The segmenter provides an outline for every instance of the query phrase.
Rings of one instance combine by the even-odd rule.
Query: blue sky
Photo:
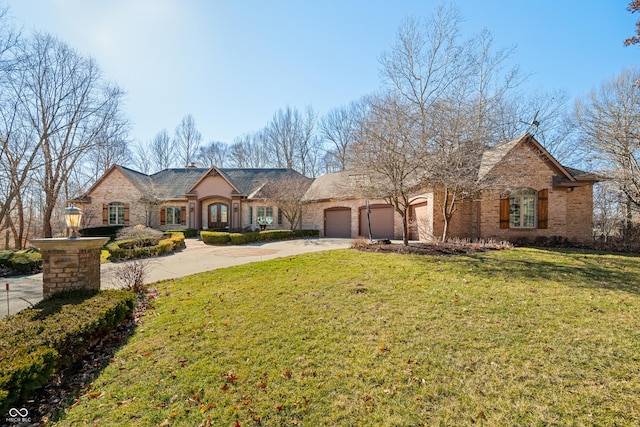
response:
[[[312,106],[320,115],[378,89],[380,85],[378,57],[395,42],[398,27],[406,16],[426,17],[431,15],[439,0],[226,0],[5,0],[15,24],[27,32],[38,30],[56,35],[80,52],[95,57],[108,79],[117,82],[127,93],[125,109],[132,122],[131,138],[145,143],[165,127],[171,134],[184,115],[192,114],[205,142],[216,140],[230,142],[239,135],[261,129],[279,108]],[[572,98],[583,96],[604,80],[640,62],[640,47],[623,47],[623,40],[633,34],[636,17],[625,10],[629,0],[460,0],[455,2],[464,18],[463,33],[468,37],[486,27],[492,32],[499,47],[517,47],[511,61],[531,76],[527,87],[532,90],[547,91],[564,88]]]

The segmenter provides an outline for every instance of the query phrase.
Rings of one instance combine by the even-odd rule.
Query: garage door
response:
[[[384,205],[372,205],[370,208],[371,234],[373,239],[394,239],[394,212],[392,206]],[[369,237],[368,233],[368,220],[366,212],[366,208],[362,207],[360,210],[360,236]]]
[[[331,208],[325,210],[324,222],[325,226],[325,231],[324,235],[328,237],[347,238],[351,237],[351,208]]]

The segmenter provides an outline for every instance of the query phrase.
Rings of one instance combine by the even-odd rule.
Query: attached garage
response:
[[[325,237],[344,238],[352,238],[351,229],[351,208],[339,208],[329,208],[324,211],[324,233]]]
[[[365,237],[369,237],[369,225],[368,221],[370,220],[371,224],[371,237],[374,239],[394,239],[394,211],[392,206],[388,205],[371,205],[369,217],[367,217],[366,207],[360,207],[360,227],[359,234]]]

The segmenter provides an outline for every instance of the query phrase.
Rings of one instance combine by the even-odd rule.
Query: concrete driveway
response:
[[[149,284],[160,280],[177,278],[196,273],[237,265],[312,252],[348,248],[353,243],[351,239],[317,238],[258,243],[238,246],[210,246],[197,239],[186,239],[186,248],[170,255],[149,259],[148,273],[145,283]],[[36,303],[42,299],[42,274],[0,278],[0,318],[5,316],[8,312],[13,314]],[[114,273],[126,263],[113,263],[101,265],[101,289],[117,289],[119,285]],[[7,308],[7,293],[5,289],[5,283],[9,283],[8,304]]]

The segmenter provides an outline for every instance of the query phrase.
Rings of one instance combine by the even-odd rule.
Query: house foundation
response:
[[[100,290],[100,256],[102,247],[109,239],[105,237],[96,237],[94,238],[86,238],[70,239],[64,238],[34,239],[30,242],[40,250],[43,260],[43,298],[47,298],[57,292],[75,289],[83,289]]]

